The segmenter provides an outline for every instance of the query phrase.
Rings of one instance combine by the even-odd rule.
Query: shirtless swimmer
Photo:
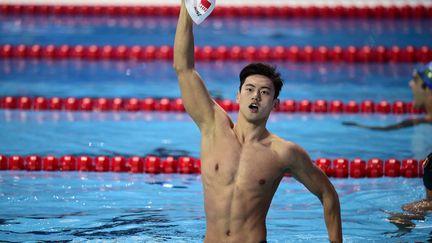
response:
[[[217,242],[252,243],[265,242],[267,234],[266,225],[266,216],[275,192],[285,173],[288,172],[311,192],[317,196],[323,205],[325,222],[327,227],[328,237],[331,242],[342,242],[342,231],[339,198],[333,186],[326,175],[314,165],[306,152],[299,146],[270,133],[265,127],[272,109],[278,105],[277,97],[282,86],[280,75],[272,66],[260,63],[254,63],[245,67],[240,74],[241,82],[237,98],[240,107],[237,123],[234,124],[226,112],[211,98],[205,85],[195,68],[193,27],[191,17],[187,14],[183,0],[176,32],[174,47],[174,66],[178,78],[184,105],[188,113],[201,131],[201,146],[202,178],[204,194],[204,205],[206,216],[206,226],[205,243]]]

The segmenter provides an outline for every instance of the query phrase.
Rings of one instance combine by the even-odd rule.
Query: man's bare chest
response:
[[[243,188],[266,187],[281,175],[282,168],[277,155],[270,147],[260,144],[240,144],[236,138],[225,137],[215,142],[212,142],[212,147],[208,148],[203,148],[202,157],[202,173],[204,181],[213,185],[226,186],[234,184]]]

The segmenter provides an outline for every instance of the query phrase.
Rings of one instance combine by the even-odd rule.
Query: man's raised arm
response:
[[[214,115],[215,103],[211,98],[201,78],[195,69],[194,50],[193,23],[187,12],[184,2],[184,0],[182,0],[181,8],[175,36],[174,49],[174,62],[173,66],[177,74],[184,106],[186,110],[201,130],[210,127],[214,121]]]

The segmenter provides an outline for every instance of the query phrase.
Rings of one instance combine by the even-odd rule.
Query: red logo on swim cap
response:
[[[212,3],[208,0],[201,0],[200,7],[202,9],[205,11],[207,11],[210,7]]]

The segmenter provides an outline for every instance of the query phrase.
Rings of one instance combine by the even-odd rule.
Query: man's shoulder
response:
[[[310,161],[309,155],[307,153],[301,146],[292,141],[286,140],[277,136],[273,134],[271,136],[271,148],[278,158],[278,160],[284,168],[292,170],[292,169],[297,168],[306,161]]]
[[[202,127],[201,130],[202,137],[210,137],[214,135],[214,132],[222,134],[226,134],[227,130],[232,130],[234,126],[234,124],[231,118],[228,113],[219,106],[216,102],[217,101],[213,101],[214,109],[215,113],[214,114],[214,122]]]
[[[272,139],[271,137],[272,144],[272,148],[279,156],[283,158],[287,158],[301,154],[305,153],[304,149],[299,145],[292,141],[286,140],[276,135],[272,134]]]
[[[270,136],[270,141],[272,142],[272,146],[273,145],[285,148],[290,148],[294,146],[298,146],[295,142],[282,138],[275,134],[271,133]]]

